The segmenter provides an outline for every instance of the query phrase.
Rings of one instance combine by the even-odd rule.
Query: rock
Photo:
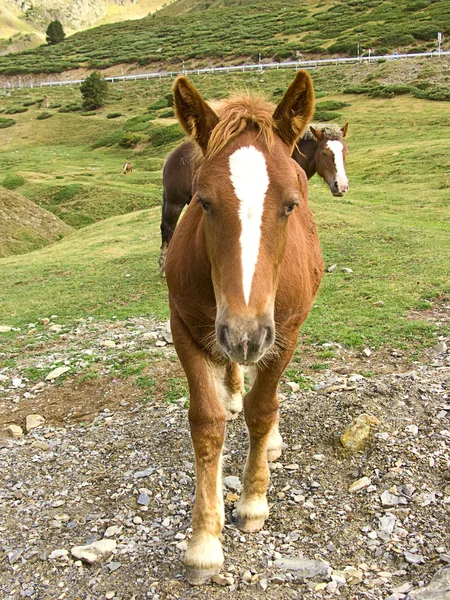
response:
[[[40,321],[41,324],[44,325],[44,326],[49,324],[50,323],[50,319],[48,318],[42,318]]]
[[[292,471],[297,470],[299,469],[299,465],[297,463],[293,463],[291,464],[285,465],[284,469]]]
[[[266,578],[262,578],[259,582],[259,584],[263,590],[264,591],[266,590],[268,586],[268,582]]]
[[[328,563],[318,560],[305,559],[300,557],[287,557],[276,560],[273,565],[280,569],[286,570],[293,573],[298,578],[315,578],[313,577],[327,578],[331,573],[331,569]]]
[[[65,366],[63,367],[59,367],[50,372],[46,377],[46,381],[53,380],[70,370],[70,367]]]
[[[240,477],[232,476],[228,476],[223,479],[223,484],[224,484],[226,488],[239,493],[242,491],[242,484],[239,478]]]
[[[404,554],[405,559],[408,563],[413,564],[421,564],[425,562],[425,560],[423,556],[419,554],[408,552],[410,551],[405,551]],[[450,579],[449,582],[450,584]]]
[[[89,564],[97,562],[107,555],[111,553],[115,550],[117,545],[115,540],[104,539],[84,546],[76,546],[71,549],[71,554],[75,557]]]
[[[344,273],[348,274],[353,273],[353,270],[350,268],[343,267],[342,269],[341,267],[341,271]]]
[[[332,265],[327,268],[327,272],[331,273],[335,271],[337,268],[337,264],[334,264]]]
[[[380,497],[382,506],[385,508],[388,508],[396,506],[399,504],[399,497],[395,494],[391,493],[391,492],[387,490],[382,493]]]
[[[296,393],[295,392],[299,391],[300,387],[298,383],[294,382],[287,382],[287,384],[286,385],[290,387],[292,391],[292,392]]]
[[[31,448],[37,448],[43,451],[47,451],[49,448],[49,444],[40,440],[34,440],[31,445]]]
[[[62,328],[62,325],[58,324],[53,324],[49,329],[49,331],[56,333],[60,332]]]
[[[232,575],[228,574],[217,574],[212,577],[212,581],[217,584],[221,586],[230,586],[234,584],[234,579]]]
[[[364,348],[362,352],[366,357],[370,357],[372,354],[371,350],[368,348]]]
[[[24,548],[17,548],[19,549],[12,550],[7,553],[8,558],[10,565],[13,565],[22,555],[24,551]]]
[[[40,427],[45,423],[45,419],[42,415],[36,414],[31,414],[26,416],[26,428],[27,432],[29,432],[33,429]]]
[[[150,502],[150,497],[145,493],[141,492],[138,497],[137,502],[138,504],[144,506],[148,506]]]
[[[56,549],[50,553],[48,557],[50,559],[57,559],[62,558],[68,556],[69,553],[68,550],[64,549]]]
[[[22,385],[22,379],[20,378],[14,378],[12,381],[12,386],[15,388],[20,388]]]
[[[107,538],[112,537],[117,534],[120,528],[120,526],[116,525],[114,525],[107,528],[104,534],[104,537]]]
[[[107,348],[114,348],[116,347],[116,343],[112,340],[104,340],[102,343],[103,346]]]
[[[351,585],[355,585],[361,583],[362,581],[363,576],[363,572],[360,570],[352,566],[348,566],[344,568],[344,572],[346,579],[347,583]]]
[[[447,344],[443,341],[439,341],[434,347],[433,345],[433,350],[437,353],[442,353],[447,352],[448,346],[447,348]]]
[[[396,522],[396,516],[390,513],[386,513],[380,520],[380,526],[379,528],[380,532],[381,532],[387,536],[390,536],[393,532]]]
[[[0,333],[6,333],[11,331],[12,329],[12,327],[3,325],[0,325]]]
[[[114,598],[115,596],[115,591],[109,591],[105,593],[105,598],[106,600],[110,600]]]
[[[252,575],[250,571],[248,570],[247,570],[243,573],[242,578],[243,581],[248,583],[251,582],[252,578]]]
[[[134,473],[134,477],[137,478],[142,478],[150,476],[154,471],[154,469],[150,467],[146,469],[141,471],[137,471]]]
[[[21,427],[17,425],[13,424],[8,426],[8,431],[11,436],[17,439],[23,436],[23,431]]]
[[[155,342],[155,346],[158,347],[165,347],[167,344],[167,342],[162,340],[159,340]]]
[[[119,562],[112,561],[107,564],[107,568],[108,568],[110,572],[113,572],[120,568],[121,564],[120,562]]]
[[[376,428],[380,422],[376,417],[368,414],[362,414],[353,420],[342,435],[340,439],[342,445],[349,450],[353,452],[359,451],[365,448],[370,441]]]
[[[422,588],[414,591],[411,591],[408,597],[412,600],[450,600],[450,566],[446,566],[438,570],[432,579],[428,586]]]
[[[418,433],[418,428],[416,425],[412,424],[407,426],[406,425],[405,430],[406,432],[411,434],[415,437]]]
[[[373,302],[373,306],[377,306],[379,307],[384,306],[384,302],[381,300],[379,301]]]
[[[367,487],[371,484],[371,479],[365,476],[359,479],[353,483],[349,486],[349,492],[353,493],[358,491]]]

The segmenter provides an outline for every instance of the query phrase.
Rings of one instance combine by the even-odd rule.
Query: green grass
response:
[[[19,53],[0,56],[0,73],[22,75],[30,73],[55,73],[77,68],[104,69],[118,64],[131,63],[154,68],[180,68],[184,60],[185,66],[203,66],[212,62],[226,64],[258,61],[261,53],[262,59],[283,61],[295,59],[299,53],[316,56],[326,53],[356,56],[358,43],[362,51],[370,48],[376,53],[419,49],[424,50],[436,48],[437,31],[450,34],[450,6],[444,1],[424,0],[418,3],[407,0],[312,0],[307,3],[296,0],[287,3],[282,0],[268,0],[263,3],[253,0],[215,0],[204,2],[189,0],[178,0],[163,10],[140,20],[118,23],[90,29],[68,37],[57,46],[45,46]]]
[[[68,322],[88,314],[101,318],[153,315],[163,320],[168,317],[166,286],[157,269],[159,236],[161,169],[165,154],[179,142],[179,131],[172,118],[165,122],[146,118],[148,106],[169,92],[171,81],[159,81],[113,86],[109,104],[87,123],[79,113],[60,113],[41,123],[28,113],[18,115],[13,137],[5,130],[0,132],[0,158],[7,174],[19,173],[26,180],[19,192],[78,226],[88,225],[50,246],[23,256],[0,259],[0,323],[23,327],[53,313]],[[410,309],[424,310],[447,297],[450,292],[448,269],[450,216],[449,203],[450,149],[448,104],[401,95],[388,98],[337,94],[351,77],[350,71],[332,68],[312,73],[317,91],[335,108],[339,104],[340,124],[349,122],[347,171],[350,179],[350,192],[342,198],[333,198],[325,184],[316,177],[310,181],[310,203],[316,219],[326,264],[338,263],[337,271],[325,274],[320,293],[302,332],[304,341],[336,342],[355,347],[384,344],[407,347],[413,350],[431,342],[434,326],[426,321],[408,319]],[[294,73],[283,71],[227,77],[206,76],[193,78],[205,96],[221,97],[241,86],[263,91],[270,97],[286,88]],[[118,144],[94,149],[95,141],[115,131],[124,132],[134,118],[131,126],[146,125],[140,133],[146,144],[133,150],[122,150]],[[52,99],[67,104],[77,100],[76,90],[52,90]],[[138,366],[145,361],[136,359],[130,369],[123,367],[123,374],[144,377]],[[120,172],[125,159],[132,161],[134,174],[126,177]],[[24,91],[17,90],[6,100],[17,106]],[[126,114],[128,118],[106,119],[112,110]],[[347,276],[340,268],[351,267],[354,272]],[[15,333],[2,335],[2,340],[14,339]],[[325,353],[317,357],[319,362],[332,356]],[[155,131],[162,141],[154,144]]]

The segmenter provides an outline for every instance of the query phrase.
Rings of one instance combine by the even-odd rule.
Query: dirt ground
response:
[[[140,319],[120,324],[82,324],[61,334],[46,334],[40,351],[16,353],[15,367],[0,369],[0,464],[0,598],[7,600],[27,597],[42,600],[217,598],[291,598],[400,599],[428,583],[437,570],[450,562],[450,397],[450,359],[445,338],[414,360],[398,349],[373,351],[370,356],[336,347],[328,369],[319,371],[309,368],[307,355],[303,366],[310,379],[293,392],[288,377],[281,382],[281,431],[285,445],[282,456],[272,467],[269,491],[270,516],[262,532],[244,535],[235,527],[233,514],[240,491],[224,487],[226,522],[222,540],[225,557],[223,587],[215,583],[194,589],[184,581],[182,557],[191,532],[191,509],[194,492],[194,467],[184,397],[167,401],[167,378],[183,376],[172,345],[156,346],[164,337],[164,325]],[[149,392],[137,386],[135,377],[118,378],[103,365],[96,378],[83,381],[81,372],[75,372],[82,353],[95,352],[101,365],[128,346],[158,357],[141,375],[154,377],[158,384]],[[223,475],[241,477],[248,445],[243,416],[228,424]],[[354,418],[367,413],[380,420],[373,437],[362,452],[352,453],[343,448],[339,437]],[[50,371],[57,358],[71,365],[72,373],[62,383],[48,382],[36,389],[36,382],[26,381],[27,368],[39,366]],[[92,566],[72,557],[71,548],[103,539],[115,540],[116,549]],[[295,571],[282,568],[279,561],[286,558],[324,560],[330,567],[324,575],[305,579]],[[26,434],[25,419],[28,414],[42,414],[46,423]],[[427,315],[434,323],[448,321],[448,306]],[[13,423],[25,429],[21,438],[13,439],[6,428]],[[348,486],[366,476],[368,480],[359,492],[350,492]],[[136,502],[142,492],[150,500],[146,506]]]

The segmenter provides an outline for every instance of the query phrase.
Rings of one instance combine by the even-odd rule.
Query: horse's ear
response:
[[[193,140],[197,142],[205,154],[207,147],[211,133],[218,121],[217,115],[205,102],[195,87],[183,76],[179,76],[175,81],[173,88],[175,113],[181,125],[185,131]]]
[[[310,126],[309,128],[312,134],[318,143],[321,139],[322,139],[324,135],[323,131],[317,128]]]
[[[289,87],[275,111],[273,116],[276,126],[277,133],[288,147],[292,148],[297,139],[300,137],[306,128],[314,112],[314,91],[311,78],[306,71],[301,70],[297,72],[296,77]]]
[[[348,123],[346,123],[341,129],[343,139],[344,138],[345,138],[347,133],[348,127]]]

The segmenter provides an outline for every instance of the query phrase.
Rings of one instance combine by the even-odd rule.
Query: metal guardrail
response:
[[[300,68],[304,68],[308,69],[326,65],[341,64],[370,63],[382,60],[390,61],[417,58],[439,58],[442,56],[450,56],[450,51],[435,52],[396,54],[373,56],[365,56],[345,58],[334,58],[311,60],[294,61],[279,63],[262,63],[247,65],[233,65],[222,67],[213,67],[193,69],[187,69],[128,75],[105,77],[105,80],[111,82],[126,81],[147,80],[166,77],[174,77],[181,74],[188,75],[194,75],[237,72],[262,71],[269,69]],[[3,85],[3,89],[47,87],[70,85],[80,85],[84,80],[80,79],[78,80],[63,80],[47,82],[38,82],[28,81],[23,82],[19,81],[19,84],[9,82]]]

